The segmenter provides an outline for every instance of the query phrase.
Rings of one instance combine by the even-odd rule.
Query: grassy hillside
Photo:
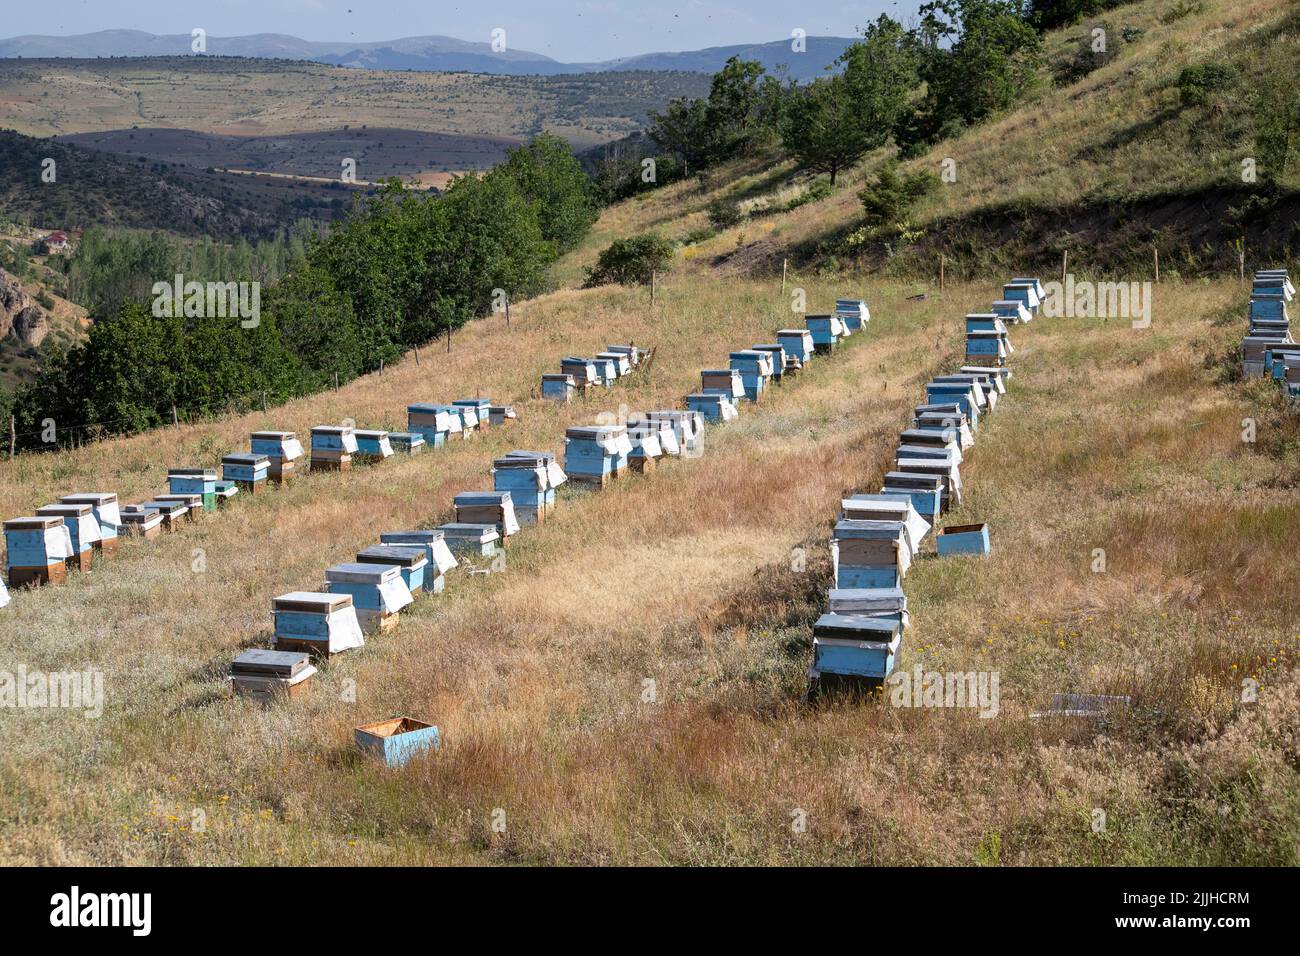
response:
[[[832,249],[861,219],[852,186],[784,213],[808,181],[760,157],[607,209],[588,241],[556,267],[559,290],[457,333],[451,354],[426,351],[334,391],[263,412],[0,463],[0,514],[17,515],[71,490],[115,489],[129,502],[160,489],[168,466],[213,463],[259,428],[307,429],[323,421],[398,428],[407,403],[479,393],[516,404],[518,423],[419,458],[300,480],[157,542],[126,544],[114,564],[47,590],[19,594],[0,615],[1,666],[105,671],[105,716],[14,710],[0,722],[0,858],[9,863],[379,863],[1284,864],[1299,863],[1300,636],[1294,620],[1300,420],[1268,383],[1241,381],[1234,367],[1249,291],[1210,256],[1165,267],[1148,330],[1114,319],[1041,319],[1013,330],[1015,379],[962,469],[967,499],[947,522],[988,521],[994,550],[987,559],[919,558],[905,581],[913,618],[898,667],[1000,674],[1001,712],[891,708],[887,700],[803,702],[812,623],[825,605],[830,529],[842,496],[876,489],[927,377],[961,364],[962,315],[995,299],[1007,274],[991,261],[1040,258],[1024,235],[1072,233],[1071,259],[1086,271],[1126,261],[1090,259],[1092,235],[1063,212],[1129,169],[1150,196],[1215,187],[1213,175],[1145,173],[1139,145],[1090,166],[1070,153],[1064,173],[1040,158],[1068,143],[1103,142],[1159,106],[1181,45],[1210,53],[1236,41],[1226,22],[1266,31],[1283,5],[1207,3],[1203,12],[1162,24],[1171,3],[1140,3],[1114,16],[1149,25],[1129,56],[989,127],[970,131],[913,165],[956,152],[960,179],[922,211],[928,243],[954,237],[943,222],[972,225],[1000,203],[1027,198],[1013,231],[988,233],[986,258],[953,256],[944,290],[901,258],[874,272]],[[725,353],[799,320],[773,272],[785,257],[813,312],[848,294],[867,298],[874,317],[867,331],[706,438],[705,454],[591,495],[567,488],[554,519],[512,542],[505,574],[453,578],[444,597],[422,600],[392,632],[324,666],[309,698],[265,711],[230,696],[223,674],[234,653],[269,642],[273,596],[322,584],[323,571],[392,528],[441,524],[457,491],[490,488],[490,459],[511,448],[561,448],[564,427],[613,412],[674,406]],[[706,226],[706,204],[724,193],[771,211],[682,249],[652,311],[646,289],[574,287],[609,240],[648,228],[682,239]],[[559,408],[536,397],[537,379],[563,356],[627,340],[660,347],[651,371],[587,403]],[[352,728],[398,713],[436,722],[445,742],[436,756],[388,773],[355,754]],[[1129,695],[1131,708],[1104,721],[1032,719],[1058,691]],[[1079,125],[1071,96],[1091,97],[1101,129]],[[1142,133],[1156,159],[1182,149],[1171,124],[1169,143]],[[1100,108],[1125,95],[1133,104],[1127,120]],[[1249,249],[1247,270],[1272,265]]]
[[[779,215],[778,211],[813,181],[777,155],[740,161],[712,174],[702,186],[694,181],[647,194],[607,218],[608,232],[592,237],[589,259],[611,235],[648,228],[678,239],[708,227],[706,208],[719,197],[737,200],[752,217],[690,250],[725,272],[779,274],[783,257],[803,266],[855,265],[900,274],[936,274],[941,252],[950,275],[976,276],[1028,267],[1057,271],[1067,249],[1074,272],[1122,270],[1130,277],[1154,272],[1152,249],[1159,246],[1162,269],[1190,275],[1236,273],[1236,239],[1262,257],[1289,257],[1298,244],[1294,223],[1300,214],[1300,163],[1293,163],[1275,188],[1242,182],[1242,159],[1255,155],[1253,98],[1271,73],[1300,73],[1300,13],[1282,0],[1141,1],[1045,37],[1049,73],[1073,59],[1096,25],[1105,28],[1111,60],[1076,81],[1044,88],[1020,110],[944,141],[903,165],[905,171],[956,172],[911,215],[907,237],[885,244],[866,235],[858,192],[894,152],[892,147],[867,157],[827,198]],[[1183,104],[1177,80],[1184,66],[1225,65],[1232,79],[1204,104]]]

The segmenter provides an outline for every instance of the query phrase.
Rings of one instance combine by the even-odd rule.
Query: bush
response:
[[[834,190],[827,180],[819,179],[800,194],[789,201],[786,208],[792,210],[809,203],[817,202],[830,196]]]
[[[1212,62],[1186,67],[1180,72],[1177,82],[1182,104],[1189,106],[1196,106],[1208,104],[1215,93],[1225,89],[1231,84],[1235,74],[1233,68],[1229,65]]]
[[[925,170],[903,176],[897,163],[891,163],[882,169],[874,182],[859,192],[859,197],[864,205],[867,225],[875,229],[901,232],[906,226],[907,219],[914,207],[926,196],[936,191],[940,185],[939,177],[931,171]]]
[[[719,197],[710,203],[707,210],[709,220],[714,229],[721,230],[737,225],[746,217],[737,203],[724,197]]]
[[[694,245],[708,240],[717,235],[716,231],[710,227],[701,227],[692,230],[685,235],[681,240],[684,245]]]
[[[585,284],[588,288],[606,284],[648,284],[654,272],[662,273],[669,269],[674,253],[673,244],[657,234],[647,233],[615,241],[601,253],[595,266],[588,272]]]

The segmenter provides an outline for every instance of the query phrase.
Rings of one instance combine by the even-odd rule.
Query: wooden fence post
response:
[[[1160,281],[1159,254],[1158,247],[1153,247],[1155,281],[1158,285]]]
[[[9,456],[11,460],[16,456],[16,424],[15,415],[10,415],[9,444]]]
[[[939,278],[940,290],[943,291],[945,287],[945,256],[942,252],[940,255],[939,270]]]
[[[1068,250],[1064,250],[1063,252],[1061,276],[1061,282],[1065,284],[1068,271]]]
[[[657,271],[652,269],[651,284],[651,305],[655,305],[657,278]]]
[[[339,390],[339,380],[337,370],[333,374],[333,381],[334,389],[337,393]]]
[[[171,408],[173,424],[175,428],[179,428],[178,416],[177,409],[174,403]]]
[[[417,367],[419,367],[421,363],[419,349],[418,345],[414,347],[414,354]]]
[[[781,285],[781,294],[784,296],[787,284],[788,258],[783,258],[782,280]]]

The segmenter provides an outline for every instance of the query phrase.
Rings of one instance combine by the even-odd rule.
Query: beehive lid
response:
[[[485,492],[461,492],[454,496],[454,505],[458,507],[499,506],[512,502],[511,491],[495,491]]]
[[[267,441],[285,441],[292,440],[296,437],[296,433],[291,431],[258,431],[251,433],[250,440]]]
[[[574,379],[571,374],[563,373],[544,373],[542,376],[543,381],[557,381],[562,382],[568,385],[574,385]]]
[[[388,564],[410,569],[415,569],[427,563],[428,557],[427,550],[422,546],[405,547],[398,545],[381,544],[363,549],[357,555],[357,562],[363,564]]]
[[[834,530],[834,538],[839,539],[893,540],[902,538],[904,534],[904,524],[900,521],[841,519],[836,524]]]
[[[80,517],[93,514],[93,507],[89,504],[61,503],[63,504],[47,504],[36,509],[37,516],[49,516]]]
[[[383,430],[363,429],[354,429],[354,435],[359,438],[363,437],[369,439],[379,440],[388,436],[388,432]]]
[[[444,532],[439,529],[408,530],[385,532],[381,534],[381,543],[388,544],[415,543],[430,544],[444,539]]]
[[[269,458],[264,454],[236,452],[225,455],[222,459],[222,464],[245,465],[253,466],[254,468],[263,467],[269,467]]]
[[[31,530],[43,530],[64,525],[64,517],[45,515],[43,516],[24,516],[4,521],[4,530],[8,531]]]
[[[899,634],[900,624],[887,618],[875,617],[869,615],[837,613],[831,612],[822,615],[814,625],[814,636],[852,639],[888,643]]]
[[[327,582],[358,583],[376,585],[400,578],[400,572],[397,566],[356,562],[344,562],[328,568],[325,574]]]
[[[933,490],[940,490],[944,479],[936,475],[899,470],[886,473],[884,481],[888,485],[922,485]]]
[[[217,480],[217,473],[215,469],[182,467],[168,469],[168,477],[189,478],[213,481]]]
[[[319,425],[312,428],[312,434],[336,434],[341,435],[354,433],[354,429],[350,426],[328,425]]]
[[[440,526],[439,530],[443,531],[446,538],[461,541],[476,541],[480,543],[485,543],[499,539],[500,535],[495,524],[461,523],[453,522]]]
[[[99,492],[91,493],[77,493],[63,496],[59,499],[63,502],[76,504],[85,503],[101,506],[116,503],[118,499],[117,493]]]
[[[294,611],[310,613],[331,613],[353,605],[352,595],[320,592],[311,592],[295,591],[273,598],[273,611]]]
[[[266,649],[251,649],[243,652],[232,661],[229,672],[233,675],[240,675],[244,674],[291,678],[309,666],[309,655],[302,652],[279,651]]]
[[[157,511],[169,516],[174,516],[189,509],[189,505],[174,501],[167,501],[156,499],[152,499],[141,504],[142,509]]]

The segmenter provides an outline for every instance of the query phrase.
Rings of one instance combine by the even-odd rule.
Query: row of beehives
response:
[[[359,551],[356,562],[337,565],[326,571],[324,592],[292,592],[273,600],[276,650],[251,650],[240,655],[231,665],[231,680],[238,694],[268,701],[279,695],[297,697],[317,671],[310,661],[363,645],[363,631],[378,632],[396,625],[401,611],[422,593],[443,591],[446,573],[460,563],[474,565],[492,561],[523,524],[542,523],[555,506],[555,489],[569,479],[600,489],[632,470],[650,473],[660,458],[690,456],[700,450],[705,416],[690,408],[652,411],[630,416],[626,423],[567,428],[563,469],[550,453],[517,451],[493,462],[494,492],[462,492],[454,497],[455,521],[430,530],[382,533],[379,545]],[[438,727],[409,717],[396,717],[356,729],[357,746],[393,765],[403,764],[414,754],[439,745]],[[812,345],[802,334],[795,369],[812,356]],[[854,313],[866,316],[865,304],[854,302]],[[412,423],[421,406],[411,406]],[[782,353],[781,374],[788,369]]]
[[[220,477],[214,467],[181,467],[168,469],[168,492],[138,503],[120,506],[117,494],[109,492],[79,493],[62,497],[58,503],[43,506],[33,515],[5,521],[6,573],[10,586],[19,587],[65,581],[68,569],[89,571],[96,557],[114,553],[121,535],[149,539],[196,521],[226,504],[238,493],[261,494],[270,481],[281,485],[292,478],[305,453],[294,432],[261,431],[252,433],[250,452],[232,452],[222,457]],[[410,432],[391,432],[338,425],[317,425],[311,432],[310,462],[312,471],[350,470],[353,460],[377,462],[397,454],[416,454],[428,446],[441,447],[451,435],[468,437],[478,430],[515,419],[513,408],[491,404],[489,399],[464,399],[445,406],[415,405],[409,408]],[[7,592],[0,596],[0,607],[9,602]]]
[[[909,618],[902,582],[924,539],[934,531],[938,555],[989,553],[988,525],[975,523],[938,528],[940,516],[962,500],[961,466],[971,451],[981,418],[994,410],[1011,377],[1005,361],[1012,351],[1005,324],[1029,321],[1039,308],[1044,290],[1037,279],[1016,278],[990,312],[966,315],[966,361],[958,373],[937,376],[926,385],[926,402],[915,407],[912,425],[901,433],[893,469],[887,472],[880,493],[856,494],[843,501],[830,543],[834,584],[829,593],[829,609],[813,626],[813,661],[809,669],[810,693],[815,693],[825,675],[850,681],[882,682],[892,672]]]
[[[1250,300],[1249,325],[1242,346],[1242,370],[1245,377],[1266,376],[1279,383],[1285,395],[1292,400],[1300,400],[1300,347],[1295,343],[1290,330],[1287,306],[1296,292],[1285,269],[1270,269],[1257,272],[1253,280]]]
[[[605,351],[598,353],[592,358],[569,356],[561,360],[561,372],[543,374],[541,384],[541,397],[560,402],[570,402],[575,394],[584,395],[591,389],[613,387],[616,382],[644,364],[649,364],[653,351],[640,349],[634,345],[609,345]]]

